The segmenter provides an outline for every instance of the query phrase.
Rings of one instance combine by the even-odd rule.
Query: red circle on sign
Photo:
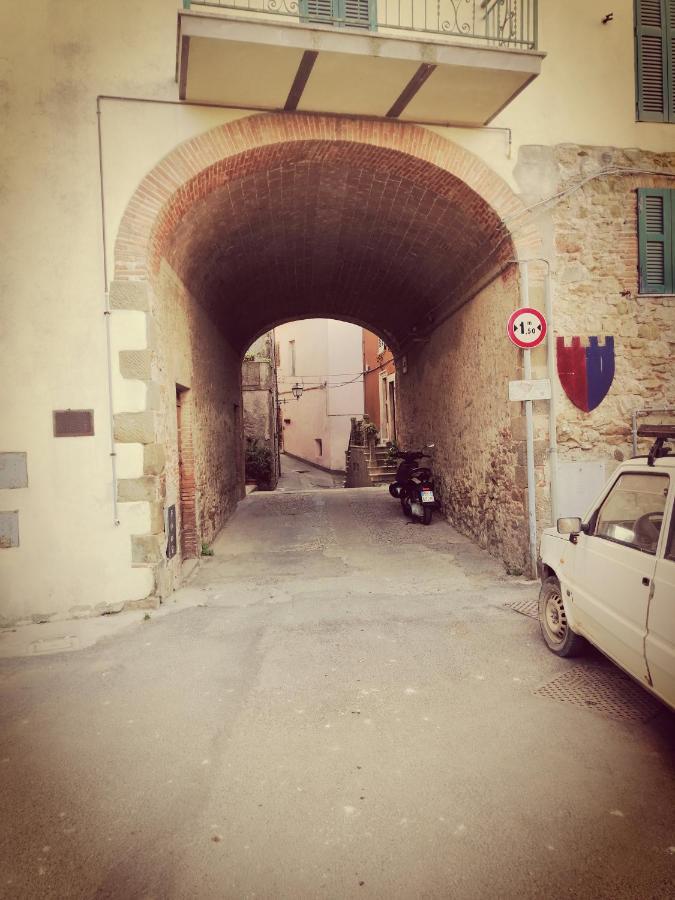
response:
[[[513,312],[508,320],[507,331],[510,340],[517,346],[524,349],[531,349],[542,343],[546,336],[547,328],[545,317],[537,309],[525,307]]]

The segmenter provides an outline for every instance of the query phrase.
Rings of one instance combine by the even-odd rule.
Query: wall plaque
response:
[[[94,410],[86,410],[68,409],[66,410],[53,410],[53,433],[55,437],[94,436]]]

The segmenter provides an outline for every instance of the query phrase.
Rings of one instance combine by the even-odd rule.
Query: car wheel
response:
[[[583,650],[585,643],[584,639],[573,632],[569,625],[564,606],[560,583],[553,575],[544,580],[539,595],[539,621],[543,639],[551,651],[561,657],[571,657],[579,654]]]

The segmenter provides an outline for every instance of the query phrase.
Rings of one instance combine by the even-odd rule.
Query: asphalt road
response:
[[[246,499],[192,579],[192,607],[141,622],[84,650],[0,662],[0,896],[10,898],[411,898],[667,898],[675,893],[674,717],[657,706],[644,716],[639,700],[624,703],[622,715],[537,694],[537,689],[573,672],[622,678],[593,653],[579,664],[558,660],[541,644],[536,621],[506,606],[536,597],[536,586],[503,574],[502,566],[438,519],[429,527],[407,524],[385,489],[254,494]]]
[[[319,489],[342,488],[344,481],[344,475],[337,475],[321,469],[306,462],[282,453],[280,457],[281,467],[281,475],[276,491],[283,492],[305,491]]]

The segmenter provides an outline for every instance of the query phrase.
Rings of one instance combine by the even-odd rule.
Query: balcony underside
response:
[[[418,122],[481,125],[489,123],[539,72],[544,54],[534,51],[478,46],[427,38],[417,40],[413,32],[402,36],[291,22],[179,13],[177,73],[180,99],[255,109],[289,110],[398,118]]]

